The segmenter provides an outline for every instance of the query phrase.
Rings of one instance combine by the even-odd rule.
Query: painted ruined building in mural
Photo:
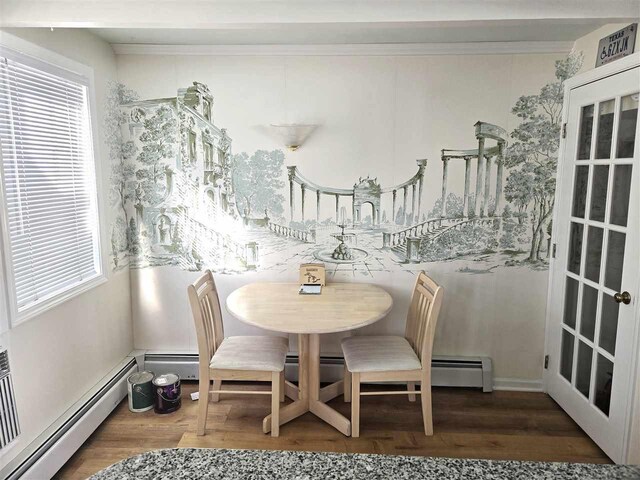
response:
[[[287,165],[282,150],[262,150],[233,154],[231,136],[214,122],[214,97],[204,83],[195,82],[172,97],[143,100],[122,85],[112,85],[106,123],[112,168],[111,203],[117,215],[111,231],[112,266],[115,270],[126,265],[137,268],[172,264],[191,271],[205,268],[228,273],[256,270],[284,271],[303,262],[323,260],[330,275],[339,272],[370,277],[378,272],[427,270],[429,262],[456,261],[460,272],[487,273],[500,266],[546,267],[548,262],[564,81],[580,70],[582,54],[573,54],[556,63],[556,78],[533,95],[521,95],[510,112],[520,120],[512,132],[485,121],[467,122],[459,145],[440,145],[441,158],[412,160],[416,173],[398,184],[386,185],[374,176],[355,178],[351,188],[323,185],[306,176],[297,165]],[[442,189],[429,209],[425,204],[425,178],[438,175]],[[464,168],[464,191],[450,191],[449,170],[454,163]]]

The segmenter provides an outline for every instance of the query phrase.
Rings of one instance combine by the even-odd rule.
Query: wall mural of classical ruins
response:
[[[135,268],[171,265],[194,271],[205,268],[228,273],[256,270],[286,271],[306,261],[324,261],[330,273],[339,271],[368,276],[387,271],[428,269],[429,261],[464,260],[460,272],[485,273],[499,266],[525,265],[535,268],[547,268],[564,81],[578,71],[583,57],[573,54],[556,64],[556,80],[544,86],[537,95],[521,96],[511,111],[521,123],[511,132],[482,120],[457,127],[461,133],[461,145],[442,145],[440,159],[406,160],[415,164],[415,174],[399,184],[383,185],[374,175],[353,179],[352,189],[319,184],[294,165],[287,165],[282,150],[233,153],[231,136],[214,122],[213,96],[205,84],[199,82],[178,91],[175,97],[143,100],[122,85],[113,85],[106,122],[112,169],[111,203],[118,216],[111,229],[112,268],[118,269],[128,264]],[[424,205],[425,178],[442,175],[438,199],[430,208]],[[450,191],[448,176],[451,163],[464,164],[464,190]],[[331,216],[320,217],[330,209]]]

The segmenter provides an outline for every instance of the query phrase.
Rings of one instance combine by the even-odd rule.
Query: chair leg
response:
[[[280,408],[281,372],[272,372],[272,381],[271,416],[271,437],[279,437],[279,418]]]
[[[284,368],[280,374],[280,402],[284,402],[285,400],[285,373]]]
[[[431,388],[431,384],[430,379],[422,379],[420,388],[421,392],[421,402],[423,418],[424,425],[425,435],[429,436],[433,435],[432,409]]]
[[[344,402],[348,403],[351,402],[351,394],[352,396],[351,387],[352,387],[351,382],[352,381],[351,376],[351,371],[350,373],[345,363],[344,370],[344,375],[343,379],[344,389]]]
[[[411,382],[411,381],[407,383],[407,387],[408,391],[412,392],[415,391],[415,382]],[[414,394],[410,394],[409,393],[408,398],[410,402],[415,402],[416,400],[416,395]]]
[[[220,379],[214,379],[213,382],[213,390],[221,390],[222,384],[222,380]],[[210,396],[210,401],[218,403],[220,398],[220,393],[211,393]]]
[[[207,416],[208,412],[209,396],[210,380],[208,372],[205,374],[200,373],[199,384],[198,416],[197,419],[197,435],[201,436],[205,434]]]
[[[360,373],[352,373],[351,376],[352,380],[351,395],[351,432],[352,437],[359,437],[360,431]]]

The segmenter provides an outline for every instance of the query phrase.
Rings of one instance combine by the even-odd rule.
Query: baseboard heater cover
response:
[[[40,479],[51,478],[68,460],[122,400],[127,394],[127,377],[138,369],[135,358],[128,357],[114,369],[48,428],[0,471],[0,478],[8,480],[27,479]]]
[[[22,478],[51,478],[77,450],[112,411],[127,395],[126,377],[140,368],[134,357],[128,357],[120,365],[113,370],[97,385],[29,445],[0,471],[0,478],[11,480]],[[486,357],[434,357],[432,361],[432,385],[439,386],[477,387],[486,392],[492,391],[492,377],[491,360]],[[179,374],[181,378],[194,380],[198,378],[198,354],[146,353],[144,357],[144,368],[158,374],[171,372]],[[344,362],[343,357],[321,356],[321,381],[331,382],[342,378]],[[297,355],[288,355],[286,365],[286,377],[293,381],[297,380],[297,371],[298,359]]]
[[[493,388],[493,376],[491,359],[486,357],[433,356],[432,361],[432,386],[459,387],[472,387],[481,388],[485,392],[491,392]],[[184,353],[176,354],[147,352],[144,358],[144,368],[157,374],[170,373],[177,373],[182,379],[198,380],[198,354]],[[333,382],[343,378],[344,361],[342,357],[334,356],[322,356],[321,361],[321,381],[326,382]],[[298,355],[288,355],[285,370],[286,378],[291,381],[297,381]]]

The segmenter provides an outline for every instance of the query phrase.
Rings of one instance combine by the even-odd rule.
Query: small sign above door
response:
[[[638,24],[634,23],[616,32],[601,39],[599,43],[596,61],[596,67],[603,65],[633,53],[635,45]]]

